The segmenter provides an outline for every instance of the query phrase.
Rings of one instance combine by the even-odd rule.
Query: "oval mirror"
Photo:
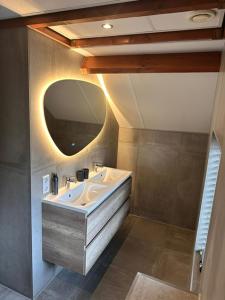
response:
[[[88,82],[76,80],[62,80],[54,83],[47,89],[44,99],[44,108],[45,118],[48,130],[53,140],[62,153],[69,156],[77,153],[87,146],[91,141],[95,139],[100,132],[104,124],[106,112],[106,101],[105,96],[101,88]]]

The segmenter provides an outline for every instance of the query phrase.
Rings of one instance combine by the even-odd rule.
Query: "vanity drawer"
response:
[[[129,210],[129,201],[127,200],[105,226],[87,247],[85,252],[85,259],[84,274],[86,275],[99,257],[113,237],[118,230],[127,214]]]
[[[115,213],[127,199],[129,197],[131,189],[131,178],[129,178],[126,182],[119,187],[111,196],[107,199],[95,210],[87,217],[87,224],[86,241],[86,245],[88,245],[105,225]]]

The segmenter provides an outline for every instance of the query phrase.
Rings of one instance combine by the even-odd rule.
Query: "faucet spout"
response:
[[[65,185],[68,190],[70,187],[70,183],[72,182],[76,182],[77,181],[75,176],[65,176]]]
[[[93,163],[94,171],[94,172],[98,172],[100,170],[104,167],[103,163],[99,162],[95,162]]]

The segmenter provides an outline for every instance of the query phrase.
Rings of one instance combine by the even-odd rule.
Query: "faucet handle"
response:
[[[104,166],[102,162],[94,162],[93,164],[94,168],[94,172],[98,172],[100,170],[98,169],[102,169]]]
[[[77,181],[75,176],[64,176],[65,180],[64,178],[65,181],[65,185],[68,190],[70,187],[70,183],[72,182],[76,182]]]
[[[76,176],[65,176],[66,180],[66,182],[76,182]]]

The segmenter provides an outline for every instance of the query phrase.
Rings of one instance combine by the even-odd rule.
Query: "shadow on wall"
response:
[[[199,207],[208,139],[208,135],[195,133],[174,132],[140,129],[130,129],[120,128],[119,137],[118,154],[117,167],[134,171],[134,180],[132,202],[132,212],[135,214],[151,218],[151,219],[191,229],[195,229]]]

